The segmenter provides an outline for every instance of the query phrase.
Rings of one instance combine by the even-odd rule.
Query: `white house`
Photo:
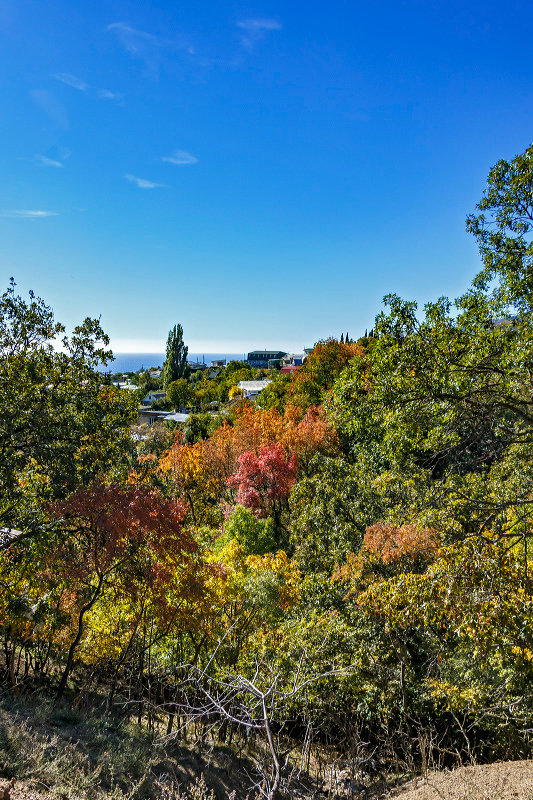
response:
[[[287,366],[301,366],[307,358],[306,354],[301,353],[299,354],[287,354],[281,359],[281,363],[282,367]]]

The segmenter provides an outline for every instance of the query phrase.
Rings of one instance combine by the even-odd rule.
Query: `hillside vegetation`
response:
[[[106,337],[96,320],[85,319],[58,351],[51,344],[64,332],[43,300],[19,297],[12,283],[0,300],[0,386],[3,406],[0,424],[0,586],[2,721],[4,775],[30,779],[23,757],[9,756],[10,719],[42,704],[48,709],[39,737],[54,755],[64,747],[45,730],[54,715],[71,714],[93,729],[96,742],[121,732],[116,752],[87,742],[81,748],[90,768],[70,793],[63,777],[55,783],[71,796],[118,792],[133,797],[178,791],[178,765],[194,752],[204,765],[213,756],[217,770],[243,759],[237,784],[220,785],[265,796],[352,796],[428,770],[530,757],[533,714],[533,582],[530,539],[533,497],[533,146],[512,161],[500,161],[490,172],[486,191],[466,226],[478,243],[483,267],[466,293],[454,301],[441,297],[420,310],[412,303],[390,294],[370,336],[355,342],[321,341],[291,381],[278,381],[254,406],[244,402],[191,437],[177,427],[164,447],[131,438],[137,403],[125,391],[103,384],[95,368],[109,359]],[[126,742],[145,737],[145,749],[134,770]]]

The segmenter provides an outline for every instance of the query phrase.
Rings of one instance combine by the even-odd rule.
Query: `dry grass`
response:
[[[116,722],[105,717],[85,717],[66,707],[58,709],[44,703],[37,705],[4,702],[0,707],[0,778],[16,778],[16,784],[11,793],[11,800],[187,800],[211,800],[211,789],[215,798],[227,798],[235,788],[235,800],[246,798],[254,765],[219,749],[211,753],[202,754],[173,742],[164,743],[133,724]]]
[[[427,777],[412,780],[400,790],[396,790],[388,796],[402,800],[533,800],[533,761],[515,761],[511,762],[501,762],[488,765],[462,767],[450,772],[430,773]]]
[[[59,793],[39,781],[21,781],[11,791],[10,800],[77,800],[83,797],[74,793]],[[164,792],[160,795],[161,800],[216,800],[216,795],[207,785],[202,776],[189,787],[172,789],[166,787],[156,786],[159,790]],[[234,795],[229,795],[229,800],[234,800]]]
[[[239,759],[230,751],[219,748],[209,753],[200,753],[172,742],[162,743],[135,725],[117,722],[105,717],[85,717],[66,707],[58,710],[47,704],[33,705],[4,701],[0,706],[0,778],[17,779],[10,800],[244,800],[255,795],[249,786],[259,777],[252,761]],[[471,767],[463,767],[451,772],[431,773],[426,777],[413,780],[390,793],[385,792],[385,779],[371,788],[339,781],[320,787],[300,784],[291,797],[331,800],[350,797],[359,800],[381,797],[396,798],[400,800],[533,800],[533,761],[518,761]]]

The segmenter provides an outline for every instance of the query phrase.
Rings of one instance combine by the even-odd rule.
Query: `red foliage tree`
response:
[[[109,585],[135,599],[140,586],[149,587],[162,606],[162,614],[168,613],[165,588],[177,570],[190,563],[197,546],[193,539],[181,526],[187,508],[183,503],[166,499],[147,486],[131,485],[125,487],[96,483],[88,488],[80,488],[68,498],[49,509],[52,516],[61,519],[62,537],[49,556],[49,568],[67,588],[72,598],[74,636],[70,645],[65,666],[58,690],[58,698],[63,695],[74,661],[74,656],[85,630],[85,618]]]
[[[275,503],[284,500],[288,495],[296,479],[296,455],[286,460],[280,443],[274,443],[260,447],[257,455],[250,451],[245,451],[238,459],[238,470],[227,480],[228,486],[238,486],[236,498],[238,503],[253,510],[259,516],[267,516]]]

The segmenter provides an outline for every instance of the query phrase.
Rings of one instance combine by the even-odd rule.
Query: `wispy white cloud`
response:
[[[116,100],[120,100],[123,96],[122,94],[113,92],[107,89],[97,89],[96,92],[97,96],[102,99]]]
[[[47,167],[62,168],[64,167],[64,162],[73,154],[70,150],[60,145],[56,145],[48,150],[46,154],[37,154],[35,157],[35,161],[42,165]]]
[[[170,39],[138,29],[125,22],[115,22],[107,26],[106,30],[115,34],[121,46],[133,57],[137,58],[143,63],[148,74],[153,78],[157,78],[160,65],[164,58],[179,53],[187,58],[196,57],[195,49],[186,37],[180,36]]]
[[[88,84],[75,76],[69,73],[59,73],[54,76],[56,80],[60,81],[65,84],[80,91],[85,92],[88,90],[89,86]]]
[[[175,150],[171,155],[162,157],[162,161],[170,163],[176,165],[189,165],[194,164],[198,162],[198,158],[192,154],[186,151],[182,150]]]
[[[165,185],[140,178],[135,176],[131,174],[125,174],[124,176],[126,180],[133,183],[139,187],[143,189],[150,189],[162,187]]]
[[[72,154],[72,151],[60,145],[57,145],[48,152],[48,156],[53,158],[55,157],[59,160],[63,162],[70,158]]]
[[[39,219],[54,216],[58,216],[59,213],[45,210],[37,210],[22,209],[18,210],[8,210],[0,211],[0,217],[4,217],[16,219]]]
[[[44,166],[49,166],[59,168],[63,168],[64,164],[60,161],[41,155],[36,155],[36,160]]]
[[[142,55],[145,51],[147,47],[156,47],[161,46],[161,41],[157,36],[135,28],[124,22],[116,22],[107,26],[105,30],[115,32],[124,48],[133,55]]]
[[[89,84],[70,73],[60,73],[54,75],[54,78],[70,87],[86,93],[92,94],[101,99],[118,100],[122,99],[122,95],[104,88],[94,88]]]
[[[267,32],[281,30],[283,25],[277,20],[268,18],[251,18],[243,20],[237,22],[237,26],[242,29],[241,41],[242,45],[248,49],[252,49],[256,43],[263,39]]]

